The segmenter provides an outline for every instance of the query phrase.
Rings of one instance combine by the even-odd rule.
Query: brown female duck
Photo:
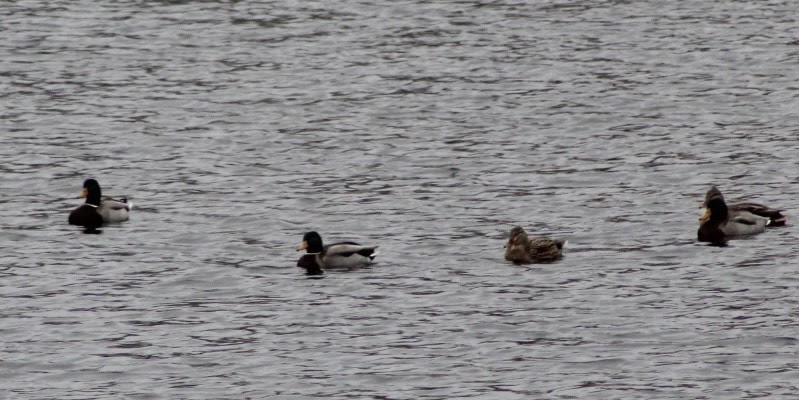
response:
[[[507,244],[505,246],[505,259],[513,262],[517,264],[521,264],[556,261],[562,257],[562,251],[565,241],[541,236],[529,237],[521,226],[517,226],[511,229]]]

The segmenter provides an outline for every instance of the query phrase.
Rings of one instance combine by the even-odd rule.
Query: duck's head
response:
[[[508,242],[505,247],[509,249],[520,246],[525,246],[529,241],[528,237],[526,233],[522,227],[518,226],[512,228],[510,232]]]
[[[714,185],[706,194],[705,200],[703,204],[705,211],[699,221],[703,223],[709,220],[714,220],[719,221],[727,219],[728,215],[728,209],[722,194]]]
[[[505,259],[514,263],[519,264],[526,262],[529,262],[529,255],[528,253],[529,239],[525,231],[521,227],[517,226],[512,228],[509,235],[508,241],[505,246]]]
[[[86,198],[86,203],[96,206],[100,206],[101,194],[101,189],[99,183],[94,179],[86,179],[83,184],[83,188],[80,194],[80,198]]]
[[[722,203],[724,201],[723,196],[718,188],[714,185],[706,192],[706,194],[705,199],[703,205],[705,207],[709,207],[709,203],[713,200],[721,199]]]
[[[321,253],[323,249],[323,246],[321,237],[316,231],[312,231],[305,234],[301,243],[297,248],[297,251],[306,250],[307,253]]]

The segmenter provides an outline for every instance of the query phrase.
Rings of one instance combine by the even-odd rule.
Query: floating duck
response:
[[[106,223],[112,223],[126,221],[129,219],[129,212],[132,205],[124,198],[117,200],[109,197],[103,198],[99,183],[94,179],[88,179],[84,181],[82,193],[81,191],[80,198],[86,198],[85,203],[80,206],[71,212],[68,219],[69,224],[83,226],[90,229],[95,229]]]
[[[700,226],[698,230],[698,238],[699,242],[724,243],[728,237],[751,235],[764,232],[767,226],[784,226],[787,218],[778,210],[760,204],[746,202],[727,205],[720,191],[716,186],[712,186],[706,194],[704,203],[705,211],[700,219]]]
[[[305,250],[307,254],[303,255],[297,262],[298,266],[306,269],[310,273],[321,273],[322,268],[353,267],[371,263],[377,254],[376,250],[378,246],[364,246],[354,242],[341,242],[327,245],[323,245],[321,236],[316,231],[312,231],[305,234],[301,243],[298,247],[297,251]]]
[[[527,233],[519,225],[511,229],[507,244],[505,246],[505,259],[513,262],[517,264],[523,264],[554,261],[562,258],[562,249],[566,242],[564,240],[554,239],[542,236],[528,237]]]

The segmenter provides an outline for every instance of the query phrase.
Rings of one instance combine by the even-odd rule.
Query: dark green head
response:
[[[96,206],[100,206],[101,196],[101,189],[99,183],[94,179],[86,179],[83,184],[83,189],[80,197],[85,197],[86,199],[85,203],[90,204]]]
[[[309,253],[321,253],[323,249],[322,238],[316,231],[312,231],[305,234],[301,243],[297,250],[305,250]]]
[[[728,209],[721,193],[714,185],[706,194],[704,205],[707,208],[707,212],[703,218],[705,221],[707,219],[720,221],[728,219]]]
[[[705,200],[703,204],[705,206],[703,207],[708,207],[708,203],[713,199],[716,199],[721,198],[722,202],[723,201],[723,197],[719,189],[714,185],[706,192]]]

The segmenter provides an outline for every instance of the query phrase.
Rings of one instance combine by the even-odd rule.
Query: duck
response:
[[[747,202],[727,205],[721,192],[715,185],[707,191],[703,205],[705,211],[700,219],[700,225],[698,231],[698,241],[719,244],[725,243],[728,237],[751,235],[764,232],[767,227],[784,226],[787,218],[779,210],[759,204]]]
[[[516,226],[511,229],[508,241],[505,247],[505,259],[516,264],[524,264],[556,261],[562,257],[562,252],[566,241],[542,236],[529,237],[523,228],[519,226]]]
[[[322,269],[327,268],[343,268],[360,266],[371,263],[377,255],[376,250],[379,246],[366,246],[353,242],[341,242],[325,245],[324,246],[320,234],[315,231],[311,231],[304,234],[301,244],[297,247],[297,251],[305,250],[307,252],[297,261],[297,266],[304,268],[310,273],[321,273]]]
[[[86,199],[84,204],[83,204],[71,212],[68,219],[69,224],[83,226],[90,229],[94,229],[106,223],[113,223],[125,221],[129,220],[129,214],[132,204],[128,202],[126,198],[122,198],[118,200],[108,197],[103,198],[101,188],[96,179],[88,179],[84,181],[82,191],[79,197]]]

